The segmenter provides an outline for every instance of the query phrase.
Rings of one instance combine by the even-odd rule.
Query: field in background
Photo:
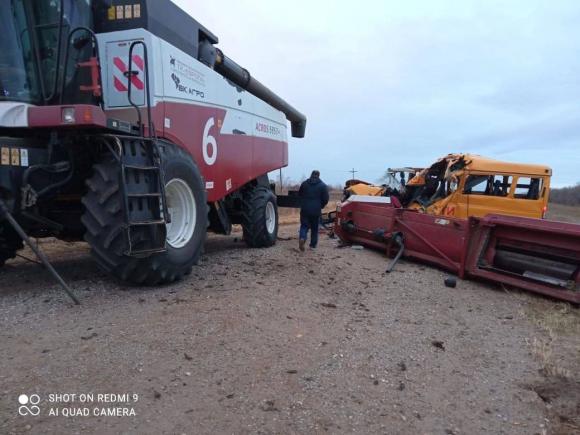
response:
[[[550,203],[548,207],[548,219],[553,220],[565,222],[580,223],[580,206],[572,206]]]
[[[300,213],[299,209],[287,208],[279,207],[279,221],[280,225],[290,225],[299,223],[299,219]],[[336,209],[336,203],[342,199],[343,192],[341,190],[332,189],[330,192],[330,199],[327,207],[322,211],[326,212],[333,211]],[[287,192],[283,192],[283,194],[287,194]]]
[[[575,206],[580,206],[580,183],[575,186],[571,186],[562,188],[551,188],[550,193],[550,202],[564,205]]]

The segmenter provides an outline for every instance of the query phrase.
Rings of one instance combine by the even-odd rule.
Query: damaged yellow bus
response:
[[[416,175],[407,184],[409,207],[419,209],[430,214],[438,214],[463,218],[473,216],[480,217],[490,214],[510,215],[537,218],[545,218],[547,207],[552,170],[548,166],[505,162],[468,154],[450,154]]]
[[[547,208],[552,171],[548,166],[542,165],[514,163],[495,160],[472,154],[448,154],[426,169],[413,169],[414,175],[405,183],[404,172],[400,172],[400,180],[396,179],[397,174],[396,170],[389,172],[389,183],[384,185],[379,189],[371,189],[369,185],[348,185],[344,193],[359,194],[386,195],[398,197],[403,207],[414,209],[424,213],[465,218],[472,216],[481,217],[490,214],[510,215],[534,218],[545,218]]]

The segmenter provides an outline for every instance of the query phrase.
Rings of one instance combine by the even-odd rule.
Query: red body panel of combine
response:
[[[225,110],[218,108],[175,103],[160,103],[151,109],[157,137],[164,138],[186,149],[198,164],[206,182],[208,201],[213,202],[221,199],[257,177],[288,165],[288,143],[252,135],[221,134],[219,126],[225,117]],[[135,111],[128,109],[103,112],[99,107],[86,105],[28,107],[29,127],[46,128],[57,127],[67,129],[95,127],[96,128],[106,128],[107,117],[129,120],[135,119]],[[216,125],[209,129],[209,134],[214,136],[219,147],[219,160],[213,165],[204,164],[203,149],[203,136],[195,132],[204,132],[204,125],[210,117],[216,120]],[[63,108],[74,108],[78,116],[73,123],[64,124],[62,117]],[[163,125],[166,118],[172,119],[174,128],[157,128]],[[145,128],[145,135],[149,133]]]
[[[165,102],[152,107],[152,116],[158,137],[166,139],[184,148],[191,154],[198,165],[206,182],[208,201],[214,202],[237,190],[250,181],[260,176],[288,165],[288,141],[279,141],[247,134],[229,134],[221,132],[221,126],[226,116],[226,110],[218,107],[209,107],[171,102]],[[215,119],[214,125],[207,132],[216,139],[217,151],[210,147],[209,154],[218,153],[215,163],[210,165],[206,163],[203,154],[203,133],[208,119]],[[129,109],[106,111],[110,117],[130,120],[135,118],[135,112]],[[164,119],[171,119],[171,128],[164,128]]]

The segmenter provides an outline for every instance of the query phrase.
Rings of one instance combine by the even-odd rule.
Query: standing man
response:
[[[310,246],[312,249],[316,248],[318,241],[318,228],[322,210],[327,204],[329,200],[329,196],[327,186],[320,178],[320,171],[314,170],[311,175],[311,177],[302,183],[299,190],[299,195],[301,199],[299,247],[301,251],[305,251],[305,245],[309,229],[311,232]]]

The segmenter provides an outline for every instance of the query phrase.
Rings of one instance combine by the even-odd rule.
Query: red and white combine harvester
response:
[[[389,196],[352,195],[337,208],[335,219],[334,231],[344,243],[365,245],[382,251],[394,258],[386,271],[391,270],[399,258],[404,257],[438,266],[464,278],[481,279],[519,288],[577,304],[580,304],[580,225],[514,216],[506,216],[490,214],[484,217],[470,217],[466,219],[427,214],[403,207]]]
[[[6,0],[0,10],[1,35],[0,45],[0,265],[14,256],[28,236],[80,240],[84,238],[91,246],[92,254],[104,270],[127,282],[150,285],[175,281],[188,272],[201,254],[207,230],[228,234],[232,224],[242,224],[246,243],[252,247],[266,247],[276,243],[278,222],[277,199],[266,174],[288,165],[287,119],[291,124],[291,136],[301,138],[305,135],[306,117],[251,76],[249,72],[237,64],[216,47],[219,38],[168,0]]]

